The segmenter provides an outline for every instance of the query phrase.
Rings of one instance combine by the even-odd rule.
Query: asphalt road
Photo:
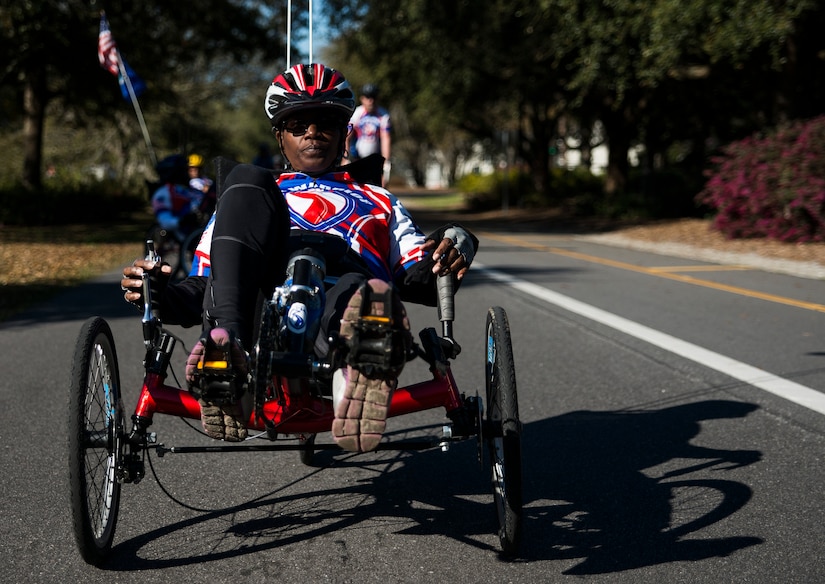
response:
[[[584,576],[596,582],[823,582],[825,410],[824,282],[606,246],[559,235],[484,233],[478,261],[459,294],[456,335],[464,350],[453,367],[462,392],[483,392],[484,320],[488,306],[504,306],[512,328],[524,439],[525,489],[525,539],[520,560],[508,563],[498,558],[495,514],[486,474],[478,465],[474,442],[419,453],[319,454],[320,467],[303,466],[295,453],[153,455],[148,475],[139,485],[125,485],[111,562],[99,569],[85,565],[77,553],[70,525],[67,482],[66,407],[71,357],[81,323],[90,315],[104,316],[114,329],[127,409],[133,408],[140,387],[142,354],[139,315],[122,301],[114,272],[0,325],[0,431],[4,496],[0,500],[0,566],[4,580],[19,582],[359,582],[526,582],[568,582]],[[436,433],[444,414],[433,411],[390,420],[392,439]],[[210,443],[181,420],[159,416],[152,428],[167,446]],[[415,330],[436,324],[435,311],[408,306]],[[421,366],[412,362],[401,383],[420,379]],[[181,333],[190,344],[197,334],[191,330]]]

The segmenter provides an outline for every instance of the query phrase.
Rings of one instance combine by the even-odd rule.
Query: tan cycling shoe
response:
[[[372,279],[360,287],[350,300],[342,318],[340,332],[341,338],[347,341],[347,367],[335,375],[333,381],[334,405],[333,437],[344,450],[363,452],[374,450],[380,442],[384,433],[392,394],[397,386],[397,379],[405,363],[411,342],[409,323],[403,305],[391,284],[378,279]]]

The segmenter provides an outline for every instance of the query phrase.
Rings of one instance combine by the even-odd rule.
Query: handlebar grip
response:
[[[159,255],[156,250],[155,242],[148,238],[145,242],[145,248],[146,252],[145,259],[151,261],[157,262],[161,261],[161,257]]]
[[[443,322],[452,322],[455,318],[454,303],[455,285],[454,274],[451,273],[437,278],[438,301],[439,321]]]
[[[160,317],[160,311],[158,306],[153,306],[150,281],[151,274],[144,272],[143,277],[143,286],[144,312],[143,321],[146,322],[153,320],[157,321]],[[145,259],[159,263],[161,258],[157,253],[153,239],[145,241],[146,252]]]

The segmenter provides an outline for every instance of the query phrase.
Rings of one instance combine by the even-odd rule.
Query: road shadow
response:
[[[55,323],[86,319],[92,316],[100,316],[108,319],[133,316],[140,317],[138,310],[124,301],[123,292],[120,288],[119,272],[105,275],[86,283],[57,293],[50,299],[9,317],[0,324],[0,329],[22,327],[32,324]]]
[[[721,472],[760,461],[760,452],[698,446],[690,441],[701,436],[702,422],[713,420],[737,420],[756,410],[756,405],[731,401],[706,401],[647,411],[580,411],[525,424],[523,437],[524,483],[524,539],[519,560],[563,560],[564,574],[600,574],[677,561],[695,561],[727,555],[764,541],[755,535],[703,536],[701,530],[729,518],[747,504],[753,494],[747,485],[728,478],[705,479],[703,469]],[[320,468],[309,468],[302,478],[230,508],[204,511],[118,543],[103,570],[133,571],[191,565],[285,547],[342,530],[361,529],[377,520],[383,529],[399,534],[445,536],[470,546],[497,554],[497,523],[486,466],[479,466],[475,439],[453,445],[447,455],[437,450],[418,452],[385,452],[359,456],[326,452],[315,454]],[[313,476],[353,466],[369,470],[368,480],[347,482],[347,487],[312,491]],[[668,467],[657,476],[647,476],[645,469]],[[394,440],[408,435],[402,432],[390,437]],[[698,461],[684,466],[685,459]]]
[[[748,485],[729,479],[695,477],[701,470],[725,471],[760,461],[761,452],[697,446],[690,441],[700,436],[702,421],[743,418],[758,407],[752,404],[730,401],[710,400],[655,410],[607,412],[583,411],[573,412],[532,425],[525,460],[534,460],[527,493],[540,496],[556,504],[528,507],[526,524],[531,528],[542,524],[542,538],[525,537],[524,557],[536,559],[581,559],[579,563],[563,573],[580,575],[608,573],[675,561],[694,561],[728,555],[740,549],[761,543],[763,539],[750,535],[704,538],[697,532],[734,514],[751,500],[752,492]],[[656,477],[642,471],[655,467],[671,469]],[[532,437],[535,431],[541,432],[542,449]],[[700,462],[680,467],[686,459]],[[535,476],[536,465],[543,469]]]

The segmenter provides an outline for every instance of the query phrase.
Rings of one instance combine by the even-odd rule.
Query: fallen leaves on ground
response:
[[[141,255],[141,245],[136,243],[76,244],[3,242],[0,246],[0,286],[12,284],[17,285],[39,284],[58,285],[62,282],[75,282],[94,276],[119,265],[125,265]]]

